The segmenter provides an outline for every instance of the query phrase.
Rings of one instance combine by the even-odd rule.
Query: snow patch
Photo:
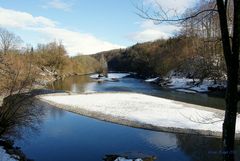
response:
[[[184,78],[180,78],[172,77],[167,84],[168,87],[169,85],[169,88],[176,89],[178,89],[178,91],[186,92],[190,92],[193,93],[190,91],[203,92],[207,92],[209,91],[209,87],[214,87],[214,88],[218,87],[222,88],[226,88],[226,84],[223,82],[222,82],[215,84],[213,80],[204,80],[203,82],[199,83],[200,80],[197,79],[196,78],[194,82],[193,79]]]
[[[17,161],[17,160],[13,158],[8,154],[7,155],[6,150],[2,149],[4,148],[0,146],[0,161]]]
[[[144,161],[141,159],[128,159],[121,157],[116,158],[114,161]]]
[[[221,133],[224,115],[224,111],[205,107],[162,98],[142,94],[132,93],[93,93],[95,94],[90,94],[68,95],[64,96],[48,95],[44,95],[40,98],[51,103],[63,105],[61,108],[68,108],[64,106],[71,106],[70,110],[74,111],[78,111],[84,110],[90,113],[96,113],[103,114],[110,117],[115,118],[119,118],[133,122],[140,123],[144,125],[149,125],[161,128],[164,127],[168,129],[172,129],[172,128],[214,132]],[[236,133],[240,134],[240,116],[238,113],[237,118],[236,129]]]
[[[108,77],[106,78],[111,79],[118,79],[123,78],[131,74],[127,73],[108,73]],[[98,78],[99,74],[92,74],[94,75],[89,76],[94,79],[98,79],[99,77]],[[102,77],[105,78],[107,77]]]
[[[188,93],[194,93],[194,94],[198,92],[186,89],[177,89],[176,91]]]
[[[174,78],[174,77],[170,79],[170,83],[166,84],[170,87],[168,88],[190,88],[191,86],[192,79],[182,78]]]
[[[146,79],[145,82],[157,82],[159,79],[159,77],[154,78]]]

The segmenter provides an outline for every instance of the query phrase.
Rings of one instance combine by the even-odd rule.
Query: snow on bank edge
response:
[[[44,95],[40,96],[40,99],[51,104],[69,111],[77,113],[102,120],[108,121],[125,125],[159,131],[163,131],[185,133],[200,134],[204,135],[221,137],[222,126],[224,114],[224,111],[191,104],[145,95],[144,94],[128,93],[96,93],[92,94],[68,95]],[[236,131],[239,139],[240,133],[240,117],[238,114],[237,121]]]
[[[155,77],[157,78],[150,78],[145,80],[145,82],[149,82],[149,83],[153,82],[154,83],[158,81],[159,79],[159,77]]]
[[[167,88],[175,89],[180,92],[191,93],[198,93],[196,92],[202,93],[209,92],[209,87],[217,88],[226,88],[226,82],[222,81],[223,82],[219,82],[216,84],[215,85],[214,80],[204,80],[202,83],[198,84],[195,83],[199,81],[198,79],[195,80],[196,82],[193,81],[193,79],[186,78],[182,77],[182,78],[175,77],[171,77],[168,82],[167,82],[165,86],[169,87]],[[154,83],[156,83],[159,79],[159,77],[155,78],[146,79],[145,82]]]
[[[6,150],[2,149],[4,148],[0,146],[0,161],[17,161],[17,160],[13,158],[8,154],[7,155]]]
[[[123,157],[119,157],[114,160],[115,161],[143,161],[143,160],[139,158],[137,159],[127,159]]]
[[[111,79],[118,79],[123,78],[131,74],[127,73],[108,73],[108,78]],[[96,79],[100,78],[99,77],[98,78],[99,74],[94,74],[89,77],[91,78]]]

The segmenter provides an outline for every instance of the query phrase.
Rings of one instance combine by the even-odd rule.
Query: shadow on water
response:
[[[13,139],[22,139],[22,131],[24,131],[30,134],[30,133],[37,134],[40,126],[41,126],[43,120],[42,118],[44,117],[45,113],[45,108],[35,102],[35,99],[29,98],[31,99],[27,99],[22,103],[18,106],[21,106],[9,120],[6,120],[10,123],[9,124],[4,132],[2,137],[8,139],[12,140]],[[2,105],[1,110],[4,110],[4,108],[12,108],[3,106]]]

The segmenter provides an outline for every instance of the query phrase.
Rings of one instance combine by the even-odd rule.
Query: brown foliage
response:
[[[33,58],[32,55],[13,53],[9,53],[5,55],[0,55],[0,92],[1,94],[10,95],[18,93],[21,93],[25,91],[31,90],[33,84],[34,84],[37,77],[37,71],[35,67],[33,66],[32,62]]]

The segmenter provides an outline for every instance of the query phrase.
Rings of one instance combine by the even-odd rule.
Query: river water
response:
[[[217,138],[199,136],[193,135],[162,132],[158,132],[147,130],[133,128],[97,120],[72,113],[53,107],[41,102],[36,102],[34,107],[40,109],[39,117],[33,122],[31,127],[19,128],[20,137],[14,137],[15,145],[21,147],[22,150],[28,157],[37,161],[101,161],[107,155],[112,154],[133,157],[155,156],[157,161],[216,161],[221,160],[221,139]],[[55,82],[48,88],[59,90],[65,90],[77,93],[102,92],[134,92],[141,93],[202,105],[223,109],[224,107],[224,100],[220,97],[215,97],[204,94],[189,94],[161,88],[155,85],[147,83],[142,80],[131,78],[123,78],[116,82],[107,82],[99,83],[86,76],[76,76],[60,81]],[[240,144],[238,140],[236,144],[236,161],[240,160]]]

